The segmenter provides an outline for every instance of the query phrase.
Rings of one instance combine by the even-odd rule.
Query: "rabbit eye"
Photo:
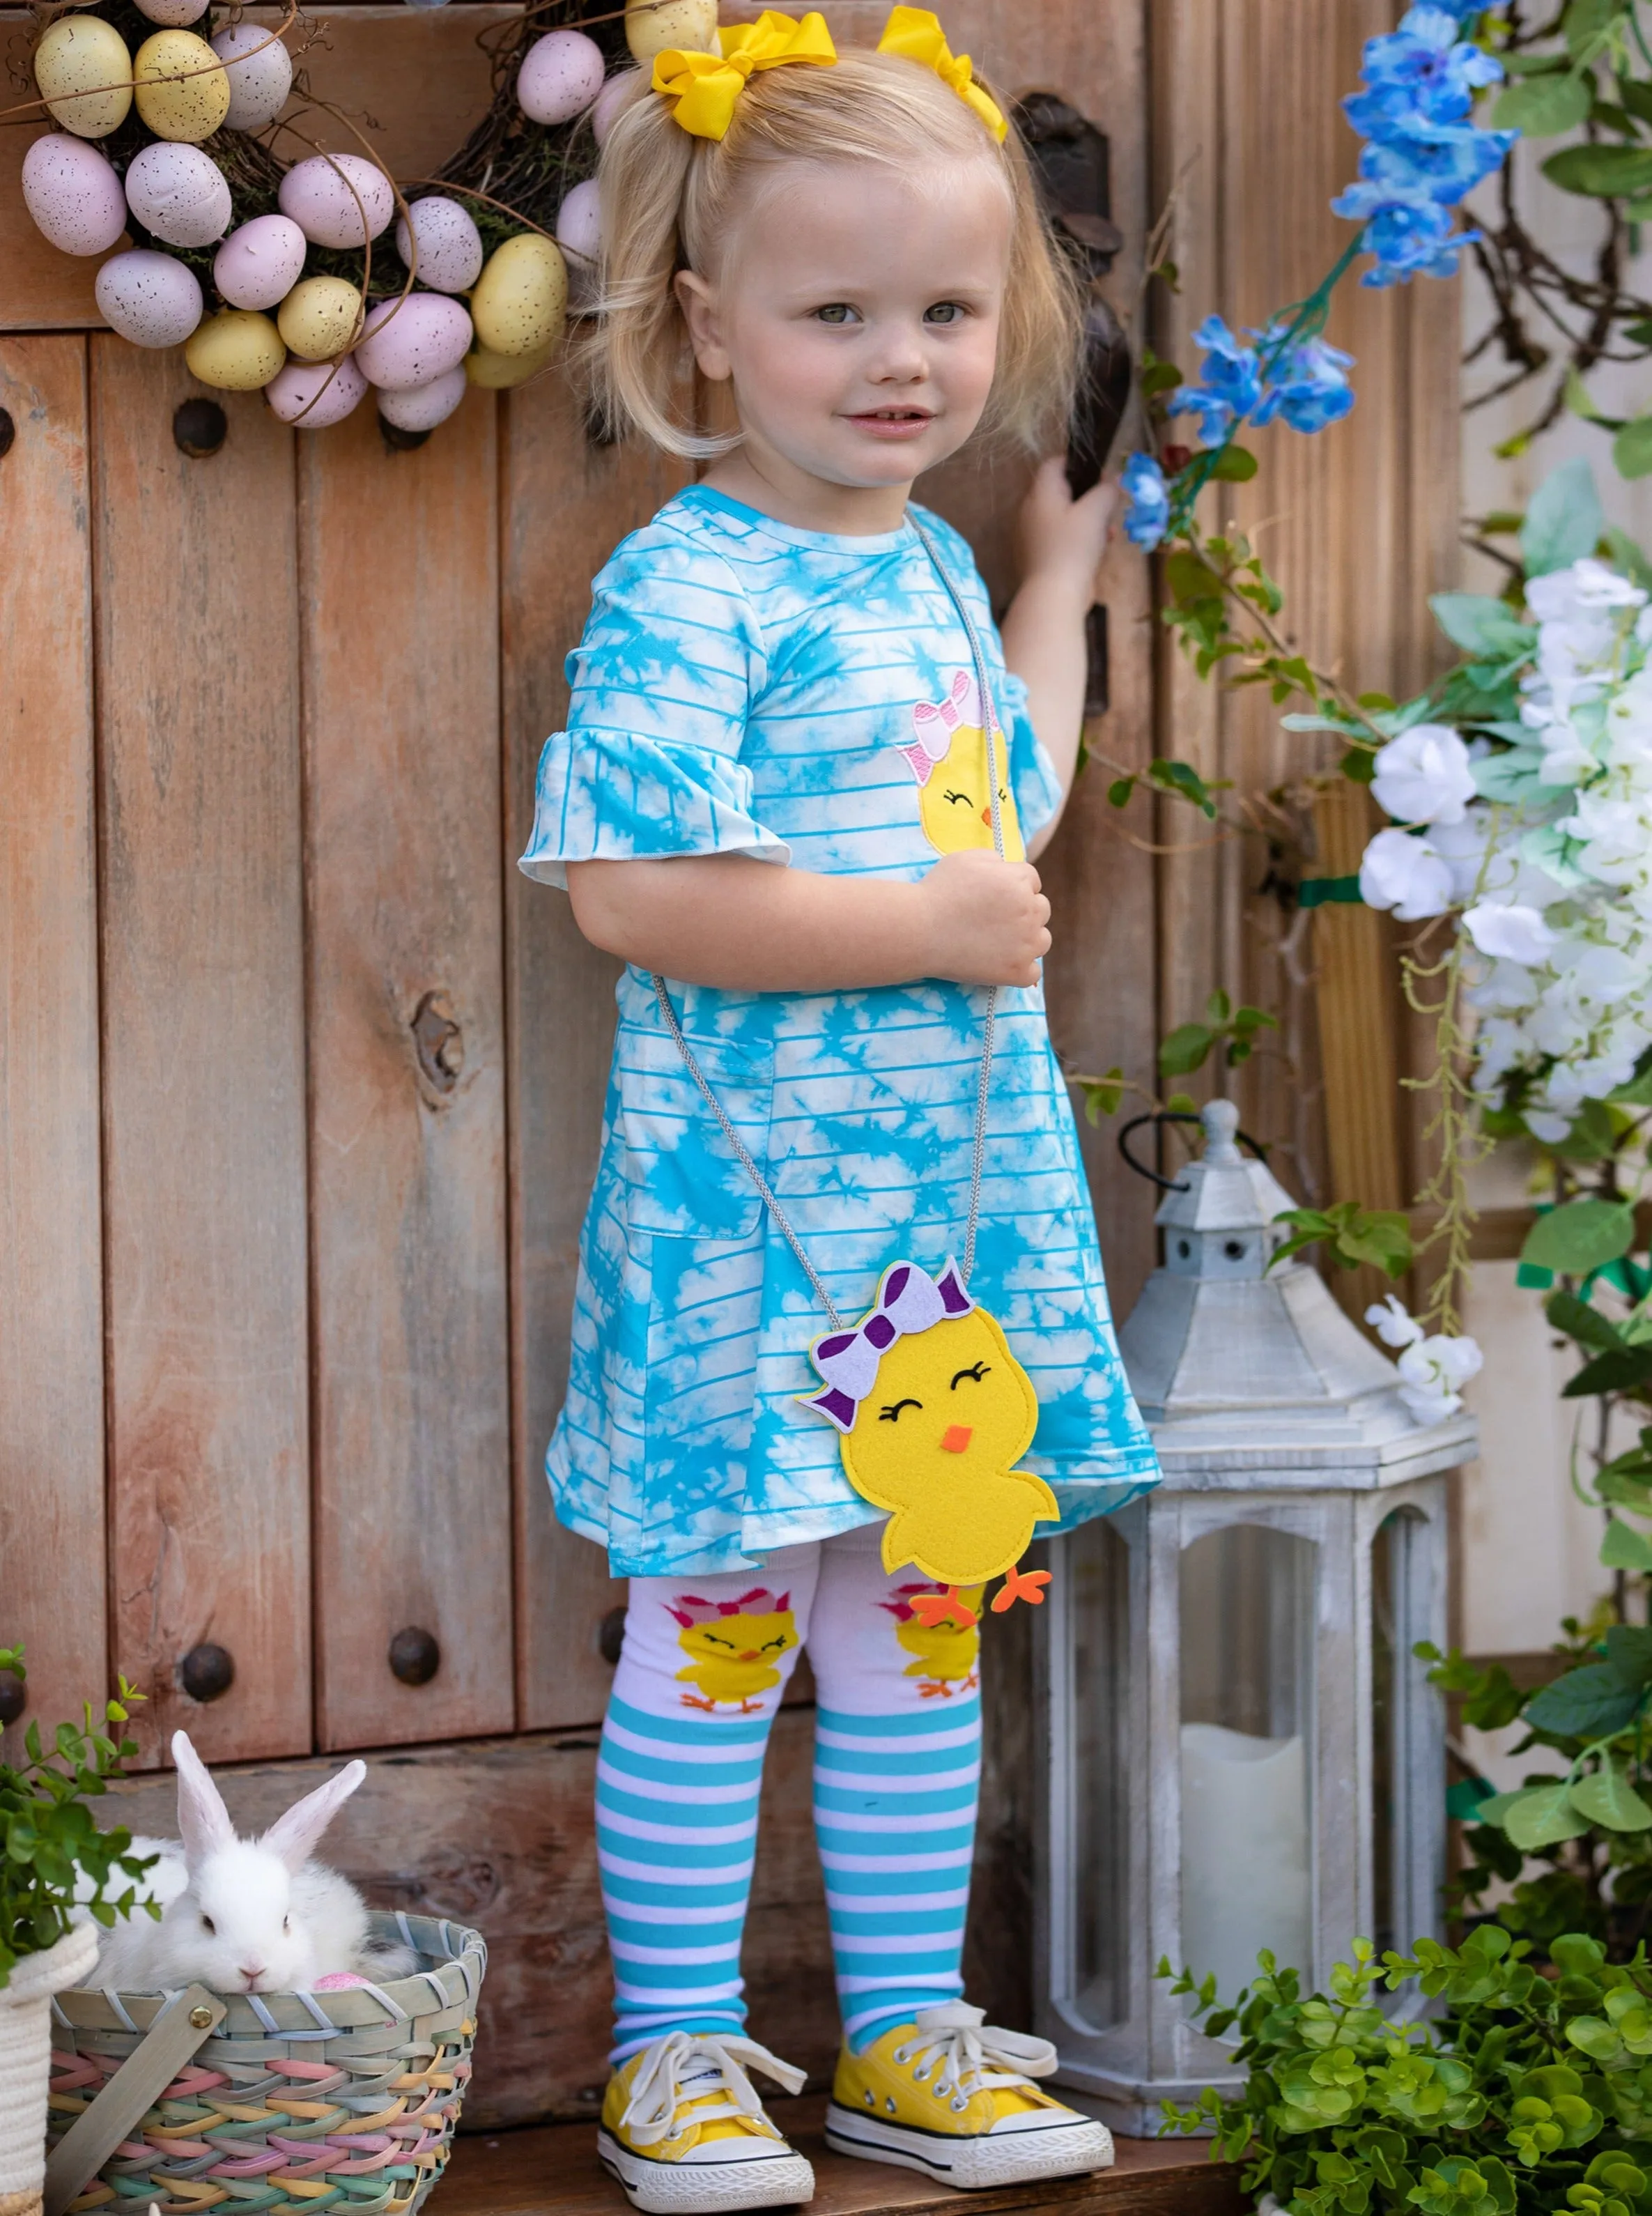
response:
[[[216,1927],[212,1918],[203,1912],[200,1918],[202,1927],[207,1933],[215,1936]]]
[[[290,1916],[286,1916],[283,1921],[283,1929],[284,1934],[290,1935],[292,1927]]]

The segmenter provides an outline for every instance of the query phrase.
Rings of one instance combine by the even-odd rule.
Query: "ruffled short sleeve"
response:
[[[790,849],[753,816],[752,773],[740,759],[752,699],[767,676],[762,633],[739,581],[720,554],[658,521],[626,539],[594,583],[592,615],[567,667],[571,687],[568,727],[546,742],[538,769],[532,836],[519,865],[530,878],[564,888],[568,861],[741,853],[784,865]]]
[[[1064,793],[1052,762],[1036,735],[1028,711],[1028,691],[1024,680],[1006,671],[998,678],[1001,716],[1008,730],[1011,785],[1024,842],[1029,845],[1059,812],[1063,803]]]

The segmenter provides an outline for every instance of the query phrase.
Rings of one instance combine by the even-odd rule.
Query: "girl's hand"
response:
[[[1039,875],[1029,863],[1004,861],[988,850],[973,849],[942,856],[918,887],[925,909],[930,951],[923,973],[967,985],[1032,986],[1038,982],[1037,964],[1051,948],[1049,901],[1041,894]]]
[[[1039,466],[1017,515],[1016,538],[1022,581],[1058,583],[1081,595],[1085,610],[1093,600],[1096,575],[1106,547],[1117,497],[1117,487],[1103,480],[1076,501],[1068,486],[1063,458],[1047,457]]]

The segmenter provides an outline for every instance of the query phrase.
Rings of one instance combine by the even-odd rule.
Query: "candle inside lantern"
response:
[[[1312,1987],[1312,1901],[1308,1787],[1305,1742],[1300,1733],[1272,1739],[1212,1723],[1191,1722],[1181,1727],[1182,1960],[1198,1978],[1214,1973],[1219,1996],[1229,2002],[1255,1973],[1258,1950],[1272,1950],[1280,1967],[1296,1967]]]

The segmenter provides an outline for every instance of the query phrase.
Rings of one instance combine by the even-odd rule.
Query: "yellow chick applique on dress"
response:
[[[699,1690],[680,1695],[683,1705],[715,1714],[722,1707],[743,1714],[759,1713],[763,1703],[757,1696],[772,1690],[782,1684],[781,1658],[800,1643],[789,1593],[775,1597],[765,1588],[754,1588],[732,1602],[715,1603],[691,1594],[679,1594],[667,1610],[680,1627],[678,1642],[690,1659],[675,1675]]]
[[[877,1605],[895,1618],[897,1643],[914,1657],[903,1675],[917,1679],[921,1699],[952,1698],[956,1692],[977,1689],[980,1643],[979,1613],[985,1588],[976,1585],[955,1594],[930,1584],[908,1583],[896,1588],[894,1597]],[[921,1597],[927,1604],[921,1613],[916,1604]]]
[[[1059,1507],[1044,1479],[1012,1466],[1031,1443],[1039,1415],[1035,1393],[996,1320],[971,1300],[955,1262],[949,1260],[937,1280],[913,1263],[897,1263],[884,1274],[875,1305],[854,1329],[825,1333],[810,1349],[826,1389],[804,1400],[838,1429],[844,1471],[860,1496],[891,1513],[881,1543],[883,1566],[890,1573],[910,1562],[957,1597],[955,1590],[1011,1573],[1041,1520],[1058,1520]],[[1046,1573],[1012,1578],[1010,1597],[1041,1597]],[[920,1617],[933,1611],[914,1604]]]
[[[979,686],[971,673],[960,669],[954,674],[947,696],[938,705],[921,701],[912,709],[912,740],[900,748],[918,785],[921,824],[930,844],[941,854],[975,848],[992,848],[994,844],[986,739]],[[998,787],[1005,859],[1020,861],[1026,858],[1013,795],[1006,779]],[[1009,751],[995,716],[993,725],[993,755],[1002,773]]]

